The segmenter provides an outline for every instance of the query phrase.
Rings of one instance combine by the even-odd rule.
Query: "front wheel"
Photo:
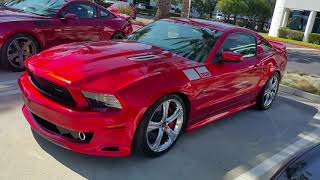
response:
[[[0,55],[1,53],[2,61],[2,65],[6,68],[10,69],[13,71],[22,71],[25,69],[24,64],[24,60],[31,56],[36,54],[39,52],[39,48],[38,44],[34,38],[29,35],[25,34],[17,34],[7,40],[2,49]]]
[[[135,138],[135,144],[137,149],[144,154],[151,157],[155,157],[161,155],[166,152],[172,147],[173,147],[179,136],[184,126],[186,119],[186,109],[183,100],[179,96],[175,95],[170,95],[165,97],[164,97],[151,106],[142,119],[138,127],[137,132]]]
[[[278,73],[274,73],[267,82],[259,96],[258,100],[257,105],[259,109],[264,110],[269,109],[274,101],[278,91],[280,81],[280,77]]]

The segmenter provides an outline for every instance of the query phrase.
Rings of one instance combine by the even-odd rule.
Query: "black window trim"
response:
[[[59,14],[58,16],[61,18],[62,18],[62,14],[64,13],[66,9],[75,4],[84,4],[92,7],[96,9],[96,17],[90,18],[79,18],[82,19],[88,19],[86,20],[94,19],[98,19],[100,14],[98,14],[99,8],[94,4],[90,2],[80,2],[74,1],[76,2],[72,2],[68,4],[64,7],[63,8]]]
[[[254,56],[250,57],[245,57],[245,59],[247,59],[256,58],[258,54],[257,50],[258,51],[257,39],[256,35],[253,34],[248,32],[240,31],[235,31],[237,32],[233,32],[227,35],[227,36],[223,41],[221,45],[222,46],[226,39],[235,34],[242,34],[244,35],[253,37],[255,39],[255,43],[256,51]],[[221,48],[217,51],[220,52],[222,51],[222,47],[219,47]]]
[[[108,10],[103,8],[99,8],[99,10],[97,18],[100,19],[106,19],[112,17],[112,13]],[[110,15],[106,17],[102,17],[101,15],[102,11],[107,11],[109,14]]]

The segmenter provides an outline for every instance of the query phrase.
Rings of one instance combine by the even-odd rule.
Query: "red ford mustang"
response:
[[[286,48],[280,44],[269,42],[256,33],[246,29],[220,23],[201,20],[168,19],[158,21],[142,28],[128,37],[128,40],[87,43],[77,43],[55,47],[30,58],[26,62],[27,71],[19,80],[20,87],[24,95],[25,104],[23,108],[23,113],[33,129],[44,137],[66,148],[82,153],[95,155],[118,156],[129,155],[132,147],[149,156],[158,156],[169,150],[174,144],[183,130],[191,130],[248,107],[254,105],[264,110],[270,108],[277,94],[278,86],[286,67],[287,61]]]
[[[106,9],[87,0],[12,0],[0,5],[0,58],[2,66],[9,68],[15,71],[20,71],[24,70],[24,59],[39,52],[39,51],[61,44],[80,41],[96,41],[122,38],[131,33],[132,29],[130,22],[111,13]]]

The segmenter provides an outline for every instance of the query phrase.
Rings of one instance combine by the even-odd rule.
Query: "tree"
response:
[[[171,0],[158,0],[157,7],[158,8],[157,11],[155,18],[155,20],[158,20],[164,18],[169,18],[170,16]]]
[[[233,22],[235,25],[237,18],[238,14],[239,15],[243,16],[244,14],[245,16],[248,9],[247,2],[246,4],[245,0],[222,0],[218,2],[219,9],[223,12],[228,23],[229,21],[230,23],[230,18],[232,14],[234,18]]]
[[[213,13],[215,9],[218,2],[218,0],[205,0],[204,5],[204,9],[207,14],[209,14],[209,17],[212,18],[213,18]]]
[[[191,1],[188,0],[183,0],[182,2],[182,6],[181,17],[186,18],[188,18],[189,14],[190,6],[189,2]]]
[[[218,2],[218,0],[193,0],[191,3],[191,8],[197,11],[201,17],[206,16],[204,15],[209,15],[210,18],[214,17],[213,16],[213,12],[215,9]],[[188,4],[189,5],[185,7],[187,7],[190,5]],[[182,1],[187,1],[185,0],[184,0]],[[182,17],[184,17],[183,15]]]

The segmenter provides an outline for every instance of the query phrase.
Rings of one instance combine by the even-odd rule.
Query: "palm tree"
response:
[[[182,5],[181,17],[186,18],[190,17],[189,16],[190,4],[189,5],[190,1],[191,0],[183,0]]]
[[[157,7],[158,8],[157,11],[155,18],[155,20],[161,19],[164,18],[169,18],[170,16],[171,0],[158,0]]]

